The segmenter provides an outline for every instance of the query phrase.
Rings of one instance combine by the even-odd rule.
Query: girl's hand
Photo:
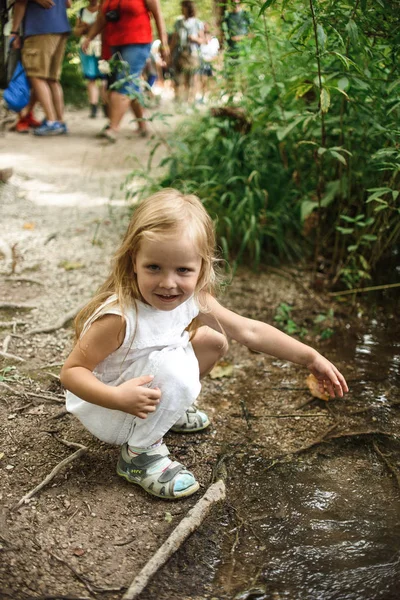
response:
[[[348,387],[345,378],[333,364],[320,354],[317,353],[311,362],[307,364],[307,367],[316,378],[318,380],[320,389],[323,393],[327,391],[332,398],[336,396],[343,397],[344,393],[348,392]]]
[[[121,384],[115,388],[116,402],[115,408],[143,419],[147,418],[149,413],[155,412],[156,408],[160,401],[161,395],[159,388],[152,388],[144,387],[153,380],[153,376],[149,376],[145,375],[140,377],[131,379]]]

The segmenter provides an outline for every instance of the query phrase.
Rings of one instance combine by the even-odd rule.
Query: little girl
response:
[[[292,338],[271,326],[239,315],[223,307],[215,298],[215,240],[212,220],[197,197],[166,189],[146,199],[136,209],[121,245],[115,254],[111,273],[96,295],[78,315],[76,321],[77,342],[61,371],[61,381],[67,389],[66,409],[76,416],[91,433],[106,442],[122,446],[117,468],[118,474],[156,496],[168,499],[175,499],[191,495],[198,490],[199,485],[192,473],[181,464],[170,459],[163,437],[170,429],[183,432],[202,430],[210,424],[207,416],[193,405],[200,391],[200,378],[207,374],[227,349],[226,338],[231,338],[253,350],[306,366],[333,397],[348,391],[346,381],[336,367],[314,349]]]

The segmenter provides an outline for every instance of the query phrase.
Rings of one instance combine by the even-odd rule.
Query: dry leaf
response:
[[[23,224],[23,229],[28,230],[34,230],[35,228],[35,223],[29,222],[27,222]]]
[[[85,550],[81,548],[78,547],[73,550],[73,554],[76,556],[80,557],[84,555],[85,554]]]
[[[230,363],[224,361],[220,361],[222,362],[217,363],[209,374],[212,379],[216,379],[226,377],[231,377],[233,374],[233,365]]]
[[[169,512],[165,512],[165,521],[169,523],[172,522],[173,518],[172,514]]]
[[[325,401],[327,401],[331,398],[327,392],[321,392],[318,381],[314,375],[312,374],[311,374],[307,376],[306,380],[306,384],[310,391],[312,395],[312,396]]]

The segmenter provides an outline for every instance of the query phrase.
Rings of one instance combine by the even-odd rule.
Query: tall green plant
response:
[[[235,67],[235,78],[222,81],[218,108],[176,133],[171,154],[162,164],[167,173],[154,185],[174,185],[199,193],[216,218],[220,242],[227,257],[257,263],[265,257],[290,258],[300,251],[313,250],[315,270],[323,268],[333,282],[339,280],[349,288],[370,277],[379,261],[400,241],[399,166],[400,79],[399,70],[400,27],[395,2],[376,0],[325,0],[246,2],[254,17],[252,37],[242,44],[241,56]],[[228,100],[229,107],[220,108]]]

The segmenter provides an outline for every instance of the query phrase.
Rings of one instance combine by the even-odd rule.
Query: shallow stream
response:
[[[341,364],[353,364],[350,398],[337,413],[338,418],[352,412],[365,421],[364,431],[378,430],[382,433],[339,438],[320,445],[316,449],[292,457],[289,461],[265,466],[255,451],[253,456],[234,458],[229,462],[229,496],[232,507],[219,522],[226,532],[220,550],[221,560],[215,559],[213,588],[221,590],[217,598],[280,600],[397,600],[400,596],[400,443],[396,434],[400,405],[399,387],[400,341],[394,327],[372,320],[368,329],[350,341],[345,337],[334,340],[331,350],[341,358]]]

